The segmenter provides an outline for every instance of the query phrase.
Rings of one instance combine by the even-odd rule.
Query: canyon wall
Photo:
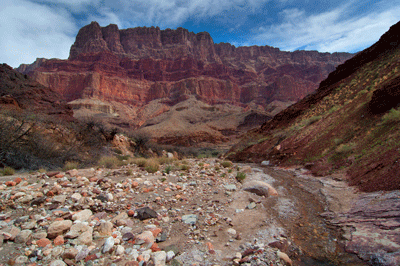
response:
[[[81,98],[94,97],[108,101],[115,101],[136,106],[142,106],[155,99],[163,98],[172,103],[185,99],[187,95],[195,95],[207,103],[229,103],[241,105],[253,102],[262,107],[275,100],[286,101],[297,101],[316,89],[318,85],[337,66],[353,55],[345,53],[319,53],[315,51],[306,51],[284,52],[269,46],[236,47],[226,43],[215,44],[207,32],[194,33],[182,28],[161,30],[157,27],[141,27],[121,30],[115,25],[100,27],[97,22],[93,22],[80,30],[71,48],[68,60],[40,59],[31,65],[22,65],[18,70],[23,73],[31,75],[42,84],[58,91],[69,101]]]

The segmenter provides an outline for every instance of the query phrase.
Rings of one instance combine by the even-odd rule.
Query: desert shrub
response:
[[[308,126],[312,124],[313,124],[321,119],[321,116],[315,116],[311,117],[302,121],[302,124],[306,126]]]
[[[102,148],[107,142],[112,141],[114,137],[119,131],[115,128],[110,129],[100,122],[92,118],[90,119],[84,120],[76,124],[74,128],[77,134],[77,139],[85,146],[93,148]]]
[[[15,169],[14,169],[10,167],[4,167],[1,172],[2,175],[7,176],[14,175],[15,173]]]
[[[38,169],[38,172],[42,174],[47,172],[47,169],[42,167]]]
[[[127,176],[131,176],[133,173],[132,169],[128,169],[126,173]]]
[[[233,165],[231,161],[224,161],[220,164],[225,168],[228,168],[233,166]]]
[[[180,167],[180,169],[184,171],[188,171],[190,168],[190,166],[186,164],[182,164]]]
[[[147,153],[150,137],[147,135],[143,133],[136,133],[130,136],[131,140],[135,143],[134,149],[136,154],[141,156],[145,156]]]
[[[143,158],[138,158],[134,160],[134,163],[139,167],[145,167],[146,165],[147,159]]]
[[[347,144],[343,144],[339,145],[336,149],[336,152],[341,153],[346,153],[351,151],[355,148],[356,144],[354,143],[349,143]]]
[[[173,169],[171,165],[169,165],[165,167],[164,172],[164,173],[169,174],[172,170]]]
[[[158,171],[159,169],[159,163],[154,159],[149,159],[146,161],[145,170],[149,173],[154,173]]]
[[[101,157],[98,163],[98,165],[103,166],[103,167],[111,169],[116,168],[121,165],[121,161],[117,158],[112,156],[104,156],[106,157]]]
[[[65,157],[64,149],[58,145],[51,135],[46,133],[43,129],[51,124],[45,116],[36,116],[27,112],[0,112],[0,163],[4,165],[19,169],[23,168],[28,169],[37,169],[42,166],[49,168],[53,168],[60,167]]]
[[[118,160],[123,161],[129,161],[127,160],[131,157],[128,155],[118,155],[118,154],[115,156]]]
[[[339,106],[334,106],[331,108],[330,109],[328,112],[328,114],[331,114],[335,112],[339,109]]]
[[[382,116],[381,120],[383,124],[394,123],[399,122],[400,120],[400,110],[395,110],[397,109],[393,108],[392,109],[383,116]]]
[[[342,143],[343,141],[343,139],[339,138],[334,138],[333,141],[336,145],[338,145]]]
[[[64,164],[63,171],[66,171],[79,168],[79,163],[77,162],[72,161],[68,161]]]
[[[246,174],[242,172],[238,172],[236,176],[236,180],[239,182],[243,182],[246,177]]]
[[[358,95],[362,95],[365,94],[369,92],[369,89],[365,89],[360,91],[356,94]]]
[[[123,153],[120,149],[116,148],[115,147],[114,151],[116,154],[120,155],[124,154]]]
[[[160,165],[169,164],[170,164],[176,159],[165,157],[159,157],[156,159]]]
[[[203,149],[198,149],[196,152],[194,149],[193,154],[196,156],[193,156],[199,158],[197,159],[210,158],[215,158],[219,156],[222,152],[218,150],[207,148],[201,148]]]

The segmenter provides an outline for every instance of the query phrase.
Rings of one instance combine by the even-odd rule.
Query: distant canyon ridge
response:
[[[121,30],[114,24],[102,28],[96,21],[80,29],[67,60],[53,59],[38,59],[31,65],[22,64],[17,70],[34,78],[37,82],[60,93],[74,110],[74,116],[79,119],[96,118],[112,126],[147,134],[159,143],[188,146],[197,146],[230,143],[242,132],[265,122],[278,112],[316,90],[321,81],[340,64],[354,55],[347,53],[320,53],[316,51],[303,51],[287,52],[268,46],[236,47],[227,43],[215,44],[208,32],[194,33],[182,28],[161,30],[157,27],[140,27]]]

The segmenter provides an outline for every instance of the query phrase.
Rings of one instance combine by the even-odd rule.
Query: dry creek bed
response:
[[[57,173],[22,174],[9,177],[0,177],[0,265],[266,265],[400,265],[398,250],[400,243],[397,230],[400,226],[398,211],[400,204],[398,192],[367,194],[358,193],[336,177],[314,178],[302,169],[286,169],[256,165],[235,164],[224,169],[219,159],[188,159],[189,170],[174,170],[167,174],[163,172],[165,165],[156,174],[150,174],[135,165],[130,165],[117,169],[83,169]],[[244,182],[238,182],[235,177],[238,171],[246,173]]]

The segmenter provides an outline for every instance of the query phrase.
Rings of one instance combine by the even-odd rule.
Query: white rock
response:
[[[141,255],[143,256],[143,260],[146,262],[148,262],[150,260],[152,252],[151,250],[147,250],[143,251]]]
[[[67,196],[65,195],[58,195],[53,197],[53,201],[59,203],[63,204],[66,200]]]
[[[280,252],[278,249],[277,253],[278,257],[284,261],[289,265],[291,266],[292,265],[292,261],[286,253]]]
[[[79,193],[75,193],[71,195],[71,199],[76,202],[80,200],[82,197],[83,196]]]
[[[139,255],[139,253],[137,249],[133,249],[129,254],[133,259],[134,261],[137,260],[137,259]]]
[[[61,260],[55,260],[51,262],[50,265],[51,266],[64,266],[68,265]]]
[[[166,260],[168,261],[172,260],[175,256],[175,255],[174,251],[171,250],[167,252],[166,255]]]
[[[22,256],[18,256],[15,260],[15,263],[18,264],[23,264],[28,262],[28,257],[21,255]]]
[[[82,221],[86,221],[91,217],[92,213],[93,212],[89,209],[85,209],[85,210],[80,211],[76,213],[72,216],[72,220],[76,221],[77,220]]]
[[[21,197],[26,195],[26,193],[22,192],[18,192],[14,194],[15,199],[17,199]]]
[[[236,235],[236,230],[232,228],[228,228],[230,229],[227,229],[227,233],[231,235]]]
[[[269,166],[270,165],[270,161],[262,161],[261,164],[263,166]]]
[[[236,252],[235,257],[235,258],[240,260],[241,258],[242,260],[242,254],[240,252]]]
[[[278,196],[278,194],[277,192],[272,186],[265,182],[261,181],[251,181],[246,183],[245,182],[243,190],[253,193],[254,193],[260,196]]]
[[[118,245],[115,252],[116,255],[123,255],[125,251],[125,248],[123,246],[119,245]]]
[[[153,252],[151,256],[153,261],[155,265],[156,266],[165,266],[166,262],[166,252],[164,251],[160,251],[156,252]]]
[[[107,238],[103,246],[102,252],[104,253],[108,252],[113,248],[114,244],[114,238],[112,237],[108,237],[110,238]]]
[[[113,201],[114,197],[113,197],[112,193],[107,193],[106,196],[108,201]]]

